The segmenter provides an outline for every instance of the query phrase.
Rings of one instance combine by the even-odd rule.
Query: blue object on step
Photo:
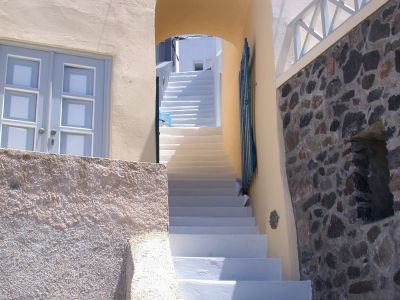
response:
[[[159,116],[159,120],[164,122],[169,126],[167,127],[172,127],[172,120],[171,116],[167,113],[161,113],[160,111]]]

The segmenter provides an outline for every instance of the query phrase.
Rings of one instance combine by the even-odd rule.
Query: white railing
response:
[[[324,40],[328,36],[332,33],[341,25],[358,12],[372,0],[313,0],[288,26],[283,47],[278,60],[277,69],[277,73],[283,73],[288,66],[298,61],[313,48]],[[294,55],[290,58],[290,51],[293,51]]]

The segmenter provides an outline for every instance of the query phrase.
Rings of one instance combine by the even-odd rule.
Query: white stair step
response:
[[[180,128],[173,128],[163,127],[159,129],[161,134],[180,136],[217,136],[222,136],[222,131],[221,127],[198,128],[192,128],[188,129],[184,128],[178,129]]]
[[[188,82],[193,83],[201,83],[201,82],[205,83],[214,84],[214,79],[212,76],[208,77],[209,76],[200,77],[193,75],[189,75],[185,76],[173,76],[169,78],[169,80],[168,85],[176,83],[176,84],[180,84],[181,82],[186,83]]]
[[[178,188],[235,188],[236,190],[236,186],[235,181],[231,180],[226,181],[224,180],[217,181],[207,180],[200,181],[182,180],[179,181],[169,180],[168,185],[171,188],[177,187]]]
[[[225,281],[193,280],[186,280],[180,279],[179,283],[182,293],[183,299],[198,300],[254,300],[311,300],[312,296],[311,281]]]
[[[174,155],[178,153],[184,155],[189,155],[193,157],[202,156],[216,156],[220,155],[221,156],[225,156],[226,154],[224,150],[222,149],[209,149],[206,151],[202,149],[188,149],[187,151],[173,150],[160,150],[160,155]]]
[[[161,108],[168,108],[180,106],[192,106],[196,105],[200,107],[200,108],[204,108],[209,109],[213,107],[213,104],[208,100],[200,99],[196,98],[192,99],[182,99],[176,98],[174,99],[168,99],[163,101]]]
[[[169,114],[173,121],[174,120],[177,118],[192,118],[197,119],[210,118],[214,118],[214,113],[212,112],[207,113],[201,112],[190,113],[186,112],[174,112],[176,113],[171,113]]]
[[[178,216],[182,217],[186,216],[187,217],[252,217],[252,211],[250,207],[170,207],[169,212],[171,217],[178,217]]]
[[[208,74],[212,75],[213,74],[212,70],[201,70],[199,71],[192,71],[176,72],[172,72],[171,75],[174,76],[179,76],[192,75],[204,75]]]
[[[215,167],[217,166],[222,167],[229,168],[231,175],[233,172],[230,163],[227,161],[200,161],[202,160],[196,161],[198,160],[192,161],[186,161],[173,160],[169,161],[160,161],[160,163],[167,165],[165,166],[170,166],[175,168],[182,167]]]
[[[169,82],[167,86],[168,89],[196,89],[201,89],[214,90],[214,82],[213,78],[211,78],[207,80],[199,80],[199,81],[195,79],[193,80],[183,80],[179,81]]]
[[[213,196],[217,195],[222,196],[227,196],[236,197],[237,195],[236,189],[222,188],[215,188],[205,189],[199,188],[195,189],[191,188],[170,188],[169,191],[169,195],[172,196]],[[173,169],[171,172],[168,172],[168,168],[167,170],[168,174],[175,175],[179,175],[184,173],[173,173]],[[208,174],[205,173],[201,174],[195,174],[193,175],[199,176],[203,175],[205,179],[206,177],[207,179],[207,175]]]
[[[235,217],[234,218],[224,217],[170,217],[170,226],[220,226],[224,227],[229,226],[255,226],[255,221],[254,217],[243,217],[239,218]]]
[[[167,172],[181,173],[190,174],[222,174],[220,173],[227,174],[232,174],[233,177],[232,167],[228,166],[175,166],[171,164],[167,164]]]
[[[180,116],[182,117],[178,117],[172,118],[172,122],[173,124],[183,123],[187,124],[185,123],[210,123],[215,122],[215,118],[213,117],[194,117],[190,117]]]
[[[217,143],[222,144],[222,136],[218,135],[208,135],[210,136],[204,135],[195,136],[193,135],[186,136],[180,135],[169,135],[164,134],[160,135],[160,144],[171,144],[175,143],[180,144],[191,144],[200,145],[206,143],[206,144]],[[168,128],[171,129],[175,129],[173,128]]]
[[[165,143],[161,142],[160,145],[160,150],[175,150],[180,149],[201,150],[205,151],[209,149],[221,150],[222,151],[224,150],[224,146],[220,143],[201,143],[203,144],[197,143]],[[224,161],[221,163],[227,164],[228,162],[229,161]]]
[[[208,207],[213,207],[211,206],[220,207],[244,207],[245,205],[244,200],[238,197],[234,197],[228,196],[229,197],[221,196],[169,196],[169,203],[170,207],[203,207],[201,206]]]
[[[201,227],[191,226],[171,226],[169,229],[170,234],[259,234],[257,226],[251,226],[243,227],[245,226],[236,227],[232,226],[222,227],[215,227],[205,226]]]
[[[214,93],[211,92],[206,90],[188,89],[167,89],[164,91],[164,95],[163,99],[165,99],[166,95],[167,97],[170,96],[196,96],[203,97],[212,98],[214,97]]]
[[[200,144],[186,143],[160,143],[160,150],[168,150],[187,149],[194,150],[199,149],[205,150],[212,149],[224,151],[224,145],[220,143],[216,142],[218,143],[204,143]],[[228,164],[228,161],[224,162],[224,161],[221,163]]]
[[[230,180],[234,178],[235,177],[229,174],[183,174],[179,173],[173,174],[175,173],[168,172],[168,178],[172,180],[185,180],[183,179],[192,180],[200,180],[198,181],[207,180],[217,180],[215,181],[222,180]]]
[[[179,279],[215,280],[231,280],[254,281],[265,281],[282,280],[282,263],[280,259],[274,259],[268,258],[264,259],[250,258],[210,258],[206,257],[202,258],[180,257],[174,257],[174,265],[178,280]]]
[[[213,162],[217,162],[224,161],[228,158],[227,157],[220,155],[210,156],[206,155],[198,156],[194,156],[186,154],[172,154],[168,153],[164,154],[160,154],[160,161],[176,162],[174,161],[184,164],[187,162],[197,162],[201,161],[210,163]],[[235,179],[235,176],[230,177]]]
[[[171,116],[183,113],[184,114],[195,114],[199,115],[204,114],[215,114],[215,108],[210,105],[210,106],[203,107],[193,106],[187,106],[191,108],[184,108],[185,106],[182,106],[178,105],[180,106],[160,107],[160,111],[163,113],[167,113]]]
[[[173,127],[184,128],[201,127],[208,127],[214,124],[208,124],[188,123],[186,124],[176,124],[171,126]]]
[[[239,258],[266,258],[267,250],[267,243],[266,236],[257,234],[244,234],[240,235],[224,234],[220,235],[194,234],[169,234],[172,256],[197,257],[216,257]]]

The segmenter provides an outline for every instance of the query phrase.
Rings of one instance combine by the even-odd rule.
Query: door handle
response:
[[[55,136],[57,133],[57,131],[55,130],[51,130],[50,133],[51,136]]]
[[[45,128],[39,128],[38,133],[40,134],[44,134],[46,132]]]

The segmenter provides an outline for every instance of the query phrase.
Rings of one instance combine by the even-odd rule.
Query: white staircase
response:
[[[250,207],[246,207],[243,199],[237,196],[234,173],[224,151],[221,128],[212,127],[198,127],[215,124],[209,120],[215,120],[213,104],[209,103],[202,108],[207,107],[207,113],[200,111],[190,122],[184,118],[185,112],[184,107],[189,107],[188,102],[183,102],[181,108],[173,120],[173,128],[161,128],[160,149],[161,162],[166,164],[169,178],[170,234],[171,249],[182,295],[185,300],[195,300],[199,299],[210,300],[255,300],[259,299],[282,300],[311,300],[311,282],[291,281],[282,281],[282,267],[280,259],[267,258],[267,237],[259,233]],[[191,72],[190,76],[195,76],[196,81],[211,76],[209,71],[202,72]],[[197,84],[185,88],[185,94],[192,95],[192,88],[196,90],[202,84]],[[175,75],[172,79],[173,85],[189,75]],[[212,93],[204,89],[204,95]],[[212,89],[211,83],[207,88]]]
[[[213,71],[209,70],[204,71],[198,71],[179,73],[171,73],[168,84],[163,96],[163,100],[161,104],[160,111],[168,114],[172,117],[174,127],[192,127],[215,126],[216,120],[215,116],[214,97],[214,82]]]

